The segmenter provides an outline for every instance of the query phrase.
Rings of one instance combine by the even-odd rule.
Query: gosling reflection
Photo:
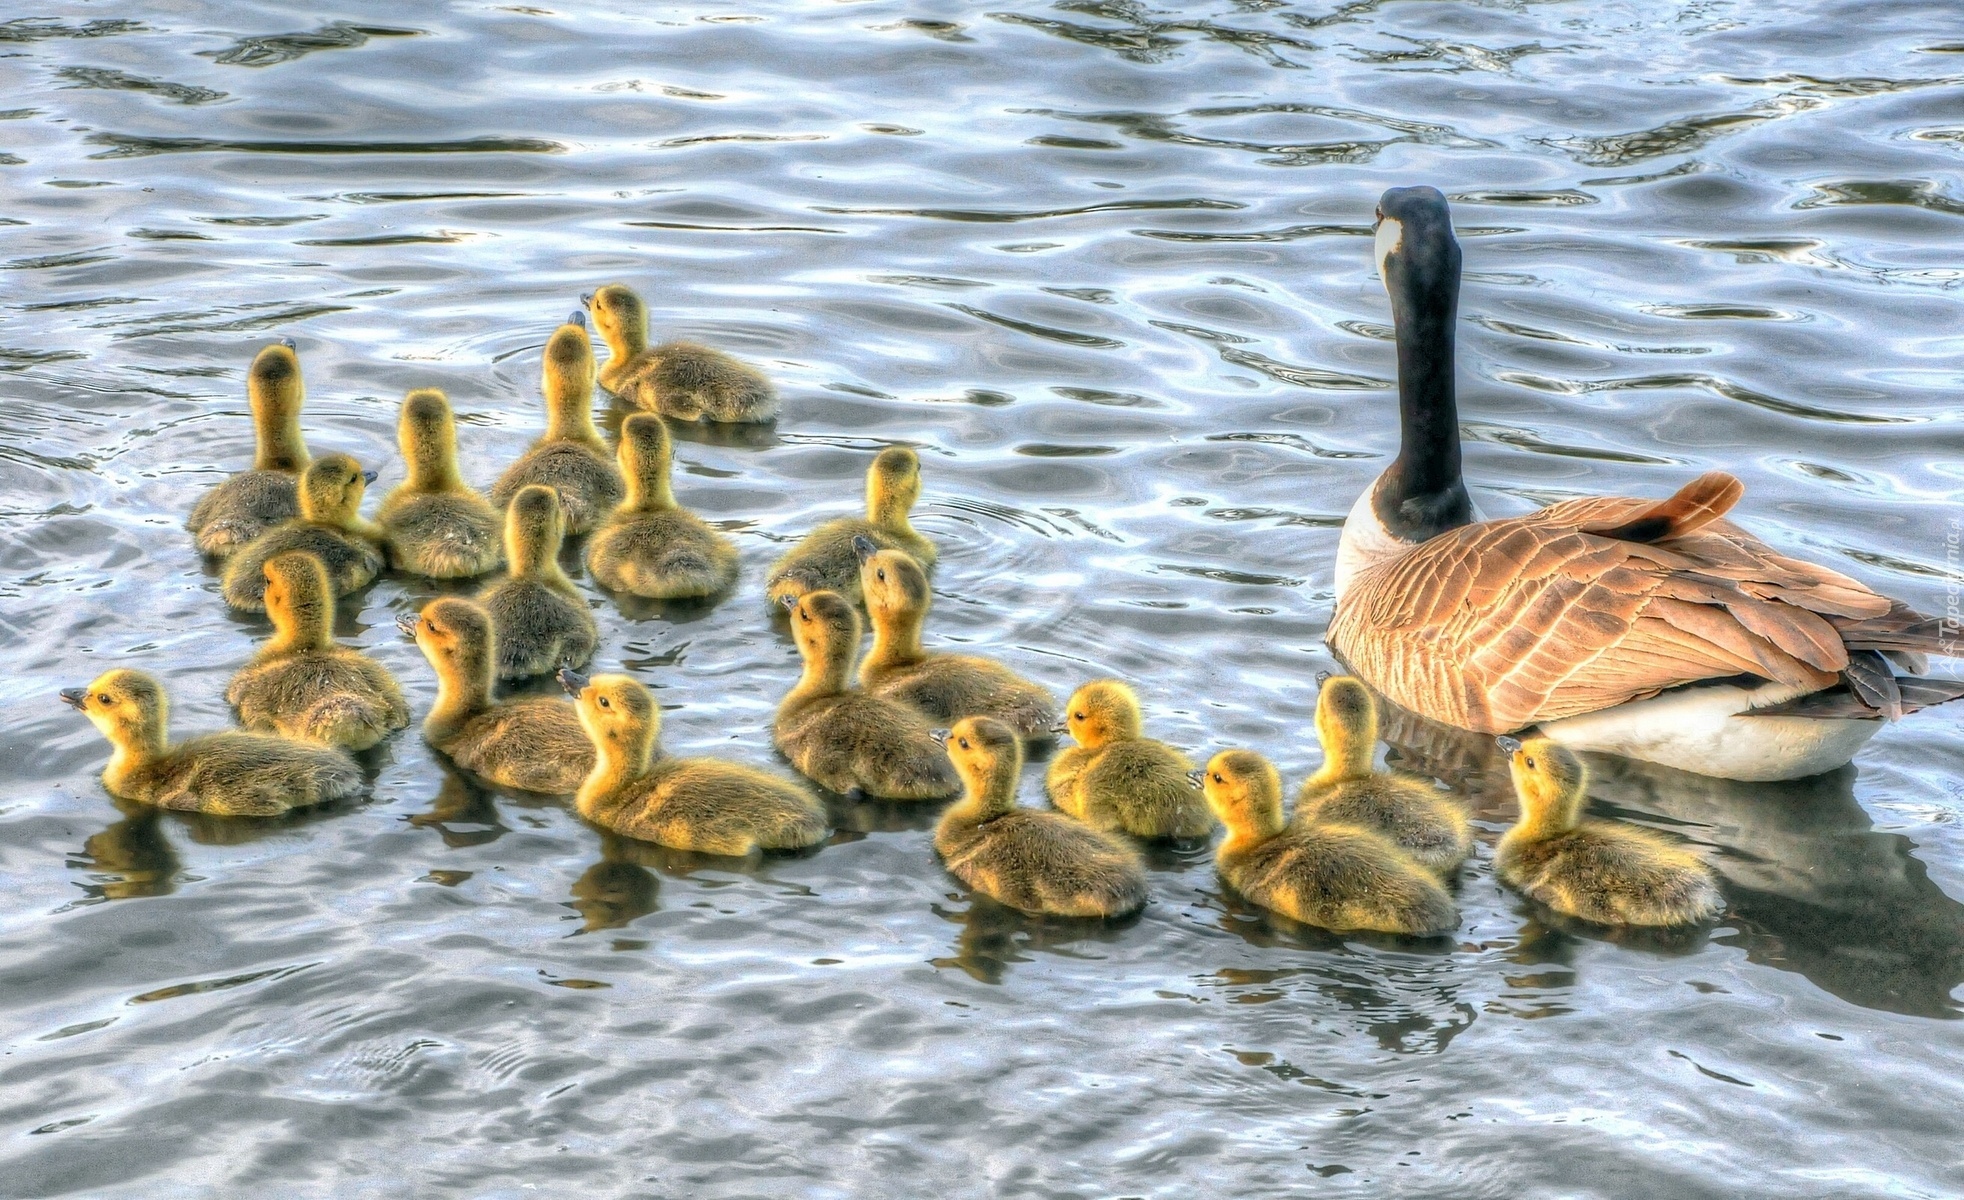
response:
[[[1071,954],[1076,947],[1086,947],[1085,957],[1096,955],[1090,944],[1118,942],[1140,919],[1138,914],[1112,919],[1034,916],[1009,907],[977,892],[970,894],[968,907],[964,912],[935,904],[934,914],[960,926],[951,955],[930,960],[932,967],[960,969],[981,984],[1002,984],[1012,965],[1030,961],[1038,953]]]
[[[173,893],[182,862],[163,829],[163,811],[141,803],[111,798],[122,818],[85,839],[80,857],[70,859],[69,866],[88,872],[78,885],[86,898],[81,903],[163,896]]]
[[[644,849],[659,849],[612,835],[602,835],[602,859],[589,866],[573,884],[568,904],[581,918],[581,933],[591,933],[620,928],[655,911],[659,905],[660,881],[655,873],[633,859]]]
[[[446,763],[440,763],[443,780],[428,809],[409,818],[412,827],[435,829],[449,850],[489,844],[511,830],[502,822],[493,792],[472,782]]]

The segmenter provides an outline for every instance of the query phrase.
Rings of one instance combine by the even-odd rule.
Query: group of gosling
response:
[[[116,668],[61,697],[89,717],[114,747],[102,781],[113,795],[169,809],[267,816],[355,794],[362,774],[352,758],[411,722],[398,684],[380,664],[332,638],[335,603],[384,570],[453,581],[506,571],[473,599],[442,597],[398,621],[435,669],[439,691],[421,729],[429,742],[461,767],[496,785],[575,797],[583,818],[632,838],[719,856],[814,846],[829,836],[825,810],[812,790],[792,779],[714,758],[671,758],[659,750],[660,710],[646,686],[625,675],[582,676],[599,639],[586,603],[558,564],[563,537],[588,534],[584,559],[594,580],[611,591],[658,599],[719,598],[735,585],[739,555],[730,540],[674,501],[667,419],[761,422],[776,416],[775,391],[759,372],[715,350],[681,341],[649,347],[642,300],[615,284],[583,298],[611,356],[598,372],[583,311],[555,330],[544,351],[545,434],[482,495],[461,477],[452,409],[440,390],[411,391],[401,406],[398,441],[408,472],[368,522],[359,511],[374,474],[343,453],[310,457],[298,423],[304,388],[292,341],[266,346],[248,372],[257,459],[201,498],[187,524],[202,552],[224,562],[223,597],[236,609],[267,612],[275,632],[225,690],[244,728],[170,743],[163,688],[143,671]],[[908,522],[921,485],[915,453],[889,447],[868,469],[866,517],[831,520],[812,531],[770,569],[766,592],[787,613],[804,672],[778,708],[773,743],[799,772],[829,791],[902,802],[963,797],[940,817],[933,844],[950,871],[970,887],[1023,911],[1089,918],[1127,916],[1149,899],[1136,839],[1193,841],[1226,826],[1216,857],[1222,878],[1252,903],[1316,927],[1421,935],[1451,932],[1460,921],[1449,887],[1474,844],[1464,808],[1428,782],[1374,770],[1376,699],[1353,677],[1324,680],[1315,717],[1325,758],[1286,819],[1278,771],[1252,750],[1223,750],[1199,770],[1177,749],[1144,736],[1137,695],[1116,679],[1081,686],[1062,714],[1045,688],[986,658],[923,649],[935,547]],[[1541,740],[1508,745],[1522,818],[1498,845],[1500,878],[1559,912],[1603,924],[1679,925],[1711,919],[1723,902],[1699,859],[1640,829],[1584,819],[1584,768],[1567,749]],[[1055,813],[1017,805],[1025,744],[1067,732],[1077,745],[1053,756],[1045,782]],[[593,422],[595,381],[632,408],[611,454]],[[553,673],[572,698],[495,699],[494,683]],[[874,628],[872,649],[858,667],[863,605]]]

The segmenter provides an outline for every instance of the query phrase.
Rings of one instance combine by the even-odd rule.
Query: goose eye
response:
[[[108,705],[113,704],[112,698],[106,693],[99,693],[96,698],[101,704]]]
[[[1219,783],[1224,783],[1225,781],[1222,775],[1218,773],[1214,773],[1212,777],[1214,782]]]
[[[959,740],[959,747],[966,750],[970,748],[969,741],[965,738]]]
[[[602,697],[598,701],[599,706],[603,708],[610,708],[611,706],[609,698]]]
[[[1081,712],[1072,713],[1072,719],[1081,721],[1087,719],[1085,713]]]
[[[1532,757],[1524,758],[1524,765],[1531,769],[1535,767],[1535,761]]]
[[[881,581],[885,581],[887,577],[884,569],[882,569],[877,572],[877,579]]]

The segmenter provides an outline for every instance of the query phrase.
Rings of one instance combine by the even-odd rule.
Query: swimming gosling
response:
[[[1092,827],[1156,839],[1191,839],[1209,836],[1214,824],[1195,780],[1190,777],[1194,765],[1186,755],[1165,743],[1143,737],[1141,709],[1136,693],[1121,681],[1106,679],[1082,685],[1070,698],[1061,732],[1068,732],[1078,744],[1058,754],[1047,769],[1046,790],[1056,807]]]
[[[869,539],[857,535],[852,541],[859,559],[862,590],[873,631],[872,648],[857,670],[860,684],[874,695],[898,701],[943,724],[971,716],[990,716],[1007,724],[1023,739],[1048,738],[1057,719],[1055,700],[1048,690],[991,660],[977,656],[924,651],[920,636],[932,599],[927,576],[916,561],[900,550],[878,550]]]
[[[681,340],[648,347],[648,315],[641,297],[624,285],[610,284],[582,298],[593,314],[595,326],[609,347],[610,359],[599,375],[599,384],[623,400],[647,410],[682,419],[724,423],[764,423],[776,418],[779,405],[775,390],[764,374],[723,352]]]
[[[942,745],[934,739],[932,727],[913,710],[850,687],[851,670],[861,636],[857,612],[838,594],[822,590],[789,602],[790,624],[804,665],[801,680],[780,704],[773,729],[774,743],[799,771],[829,790],[840,793],[862,792],[873,797],[895,800],[941,799],[955,794],[961,784]]]
[[[1459,926],[1458,910],[1438,879],[1386,839],[1361,827],[1335,824],[1284,826],[1281,782],[1273,766],[1259,754],[1245,750],[1226,750],[1215,755],[1198,775],[1210,807],[1228,832],[1215,854],[1221,877],[1249,901],[1303,923],[1337,931],[1362,930],[1413,935],[1443,934]]]
[[[275,732],[290,738],[357,751],[366,750],[410,723],[410,710],[396,681],[384,667],[356,649],[338,644],[333,637],[335,604],[324,566],[311,554],[292,552],[272,557],[263,567],[267,583],[263,598],[276,633],[231,679],[224,698],[238,709],[241,724],[247,729]]]
[[[623,421],[619,451],[621,469],[628,482],[628,495],[591,540],[585,553],[588,569],[598,583],[610,589],[653,599],[688,599],[714,596],[731,586],[737,577],[738,551],[732,541],[676,502],[671,487],[672,443],[662,416],[637,412]]]
[[[1425,780],[1371,769],[1378,731],[1375,698],[1356,677],[1342,676],[1325,679],[1319,692],[1316,723],[1325,761],[1300,789],[1293,820],[1299,824],[1351,824],[1372,830],[1392,841],[1419,863],[1443,877],[1451,877],[1471,853],[1473,841],[1471,827],[1464,809]]]
[[[321,561],[337,599],[369,584],[382,567],[381,529],[358,515],[367,484],[374,481],[375,472],[363,470],[350,455],[335,453],[313,460],[301,477],[301,515],[270,529],[229,559],[221,587],[225,599],[234,609],[264,611],[265,563],[280,554],[296,551],[311,554]]]
[[[505,556],[510,574],[482,591],[476,599],[491,616],[497,653],[496,670],[499,679],[523,678],[587,664],[596,649],[599,631],[586,603],[557,561],[563,539],[563,518],[558,496],[551,487],[529,483],[512,500],[505,514]]]
[[[401,407],[398,428],[399,445],[407,467],[407,478],[384,498],[377,517],[385,535],[391,568],[437,579],[473,578],[496,569],[502,559],[498,514],[482,496],[464,482],[459,471],[454,417],[446,396],[438,389],[418,389],[408,393]]]
[[[933,844],[950,872],[970,887],[1021,911],[1087,918],[1123,916],[1141,909],[1148,897],[1147,880],[1138,853],[1119,839],[1057,814],[1022,808],[1015,801],[1023,758],[1020,737],[1006,724],[985,716],[961,720],[943,736],[964,788],[963,798],[944,813],[937,826]]]
[[[442,597],[428,603],[419,615],[398,617],[398,628],[415,640],[438,676],[438,695],[422,727],[425,738],[458,765],[493,783],[522,790],[550,794],[574,793],[593,768],[596,757],[572,703],[546,697],[495,702],[491,695],[496,647],[491,618],[480,605],[457,597]]]
[[[767,590],[771,603],[821,590],[835,591],[857,605],[862,598],[858,556],[853,539],[864,536],[879,549],[900,549],[929,570],[937,559],[934,545],[912,527],[908,516],[921,491],[920,465],[916,452],[904,447],[889,447],[877,455],[866,476],[866,518],[836,518],[815,528],[773,565],[767,577]]]
[[[221,560],[232,555],[272,527],[300,515],[298,479],[311,460],[298,422],[305,390],[292,339],[283,339],[259,351],[247,373],[247,395],[255,430],[255,458],[251,469],[235,474],[211,489],[195,504],[187,524],[201,553]]]
[[[1720,915],[1725,904],[1709,870],[1697,856],[1644,829],[1585,818],[1587,770],[1573,752],[1542,737],[1522,742],[1505,736],[1497,741],[1510,755],[1510,771],[1521,809],[1518,823],[1499,840],[1495,871],[1503,882],[1560,913],[1601,924],[1669,927],[1701,923]]]
[[[343,750],[298,742],[267,734],[228,731],[193,737],[173,746],[168,739],[168,701],[161,684],[145,671],[113,668],[84,688],[62,689],[61,700],[87,715],[113,746],[112,756],[100,779],[111,795],[167,809],[237,816],[270,816],[355,795],[361,786],[361,773]]]
[[[658,752],[661,712],[648,688],[623,674],[586,677],[564,668],[558,678],[576,702],[579,718],[594,748],[597,762],[577,792],[576,807],[582,817],[623,835],[681,850],[740,857],[756,850],[790,850],[819,844],[829,835],[823,808],[808,790],[782,778],[743,765],[708,757],[674,758]]]
[[[490,491],[490,500],[501,509],[507,506],[522,487],[541,483],[558,493],[568,535],[583,535],[598,526],[626,494],[624,480],[593,421],[594,358],[583,313],[575,313],[549,337],[543,356],[542,385],[547,421],[545,434],[502,474]]]

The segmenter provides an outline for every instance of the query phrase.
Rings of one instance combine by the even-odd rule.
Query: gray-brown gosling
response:
[[[375,472],[363,470],[350,455],[335,453],[313,460],[301,477],[301,515],[272,528],[229,559],[221,587],[225,599],[234,609],[264,611],[265,563],[281,553],[302,552],[315,556],[324,566],[335,596],[342,597],[370,583],[383,565],[382,529],[358,515],[367,484],[374,481]]]
[[[592,313],[596,328],[609,347],[610,359],[599,375],[599,384],[623,400],[647,410],[682,419],[724,423],[763,423],[776,418],[779,402],[772,384],[761,372],[720,351],[691,342],[677,341],[649,347],[647,308],[639,296],[624,285],[610,284],[582,298]]]
[[[1465,809],[1423,779],[1372,770],[1377,736],[1377,712],[1374,697],[1357,678],[1343,676],[1324,679],[1318,698],[1316,725],[1325,760],[1300,791],[1293,820],[1302,824],[1351,824],[1375,831],[1390,840],[1428,869],[1449,878],[1472,852],[1473,836]]]
[[[458,597],[442,597],[428,603],[419,615],[398,617],[398,627],[416,641],[438,677],[438,696],[422,727],[425,738],[458,765],[493,783],[534,793],[572,794],[592,771],[596,756],[571,702],[545,697],[494,702],[492,695],[495,638],[489,614],[478,604]]]
[[[138,670],[112,669],[86,687],[61,690],[61,699],[85,714],[112,744],[113,754],[101,778],[111,795],[167,809],[242,816],[269,816],[355,795],[361,785],[361,771],[343,750],[297,742],[269,734],[229,731],[194,737],[172,746],[168,736],[168,701],[162,686],[153,676]]]
[[[731,586],[737,577],[738,553],[732,540],[677,504],[671,488],[672,443],[662,417],[640,412],[623,421],[619,454],[621,469],[628,482],[628,495],[587,545],[587,567],[598,583],[613,590],[654,599],[686,599],[713,596]]]
[[[899,550],[879,551],[869,539],[856,536],[853,543],[860,560],[861,586],[873,631],[872,648],[857,670],[860,684],[872,694],[903,703],[938,723],[949,724],[968,716],[988,716],[1004,722],[1023,739],[1047,738],[1057,720],[1056,703],[1049,691],[991,660],[976,656],[925,651],[920,636],[932,599],[926,574],[911,557]]]
[[[251,469],[235,474],[206,493],[194,507],[187,523],[201,553],[223,560],[272,527],[300,515],[298,479],[311,460],[298,422],[305,389],[293,341],[283,339],[259,351],[247,375],[247,395],[255,430],[255,458]]]
[[[1280,776],[1265,758],[1245,749],[1217,753],[1198,775],[1209,805],[1228,832],[1215,853],[1220,876],[1247,900],[1300,922],[1333,930],[1362,930],[1413,935],[1443,934],[1459,926],[1458,910],[1438,879],[1386,839],[1361,827],[1334,824],[1285,826]]]
[[[866,476],[866,517],[836,518],[815,528],[772,566],[767,578],[767,592],[773,603],[821,590],[835,591],[856,604],[861,601],[860,561],[853,539],[864,536],[880,550],[895,549],[905,552],[925,569],[931,569],[937,558],[935,546],[912,527],[908,516],[921,491],[920,465],[916,452],[904,447],[888,447],[877,455]]]
[[[503,473],[490,491],[490,500],[500,508],[508,506],[521,487],[541,483],[558,493],[568,535],[583,535],[599,525],[626,494],[624,479],[593,421],[594,357],[583,314],[577,312],[548,339],[543,356],[542,383],[547,422],[545,434]]]
[[[508,575],[483,590],[476,599],[491,616],[497,649],[496,672],[500,679],[522,678],[587,664],[597,647],[598,629],[588,607],[557,561],[564,536],[562,510],[554,489],[532,483],[519,490],[506,510],[504,541]]]
[[[968,886],[1010,906],[1027,912],[1089,918],[1122,916],[1139,910],[1148,898],[1147,880],[1137,851],[1115,837],[1056,814],[1018,807],[1015,799],[1023,758],[1020,737],[1006,724],[985,716],[964,719],[942,736],[963,783],[964,797],[944,813],[936,828],[935,847],[950,872]]]
[[[799,771],[829,790],[895,800],[942,799],[957,793],[960,783],[946,753],[927,721],[911,709],[851,687],[850,679],[861,635],[858,614],[842,596],[822,590],[787,603],[793,635],[803,660],[803,677],[780,704],[774,726],[774,743]]]
[[[1648,830],[1585,818],[1587,770],[1573,752],[1542,737],[1521,742],[1507,736],[1496,740],[1510,756],[1511,775],[1521,809],[1518,822],[1497,844],[1496,871],[1503,882],[1560,913],[1605,925],[1676,926],[1700,923],[1720,915],[1725,904],[1708,868],[1698,857]]]
[[[623,674],[586,677],[564,668],[558,678],[575,700],[579,718],[596,752],[596,764],[577,792],[576,809],[588,820],[629,837],[677,849],[717,855],[744,856],[755,850],[791,850],[819,844],[829,835],[823,808],[808,790],[788,780],[739,764],[707,757],[673,758],[659,752],[660,710],[648,688]]]
[[[313,555],[295,552],[276,556],[265,563],[265,603],[276,633],[232,678],[225,693],[246,729],[275,732],[290,738],[357,751],[369,749],[391,733],[410,724],[410,710],[395,679],[381,665],[355,649],[336,643],[332,635],[335,605],[325,569]]]
[[[437,388],[410,391],[401,406],[398,428],[399,445],[407,468],[407,478],[386,495],[378,512],[392,568],[436,579],[474,578],[496,569],[502,557],[498,514],[480,494],[463,481],[459,468],[454,418],[447,397]]]
[[[1214,825],[1196,782],[1190,776],[1194,765],[1186,755],[1164,743],[1143,736],[1141,709],[1136,693],[1121,681],[1106,679],[1084,684],[1070,698],[1061,732],[1068,732],[1078,744],[1058,754],[1047,769],[1046,786],[1050,799],[1061,810],[1095,828],[1157,839],[1189,839],[1209,836]]]

